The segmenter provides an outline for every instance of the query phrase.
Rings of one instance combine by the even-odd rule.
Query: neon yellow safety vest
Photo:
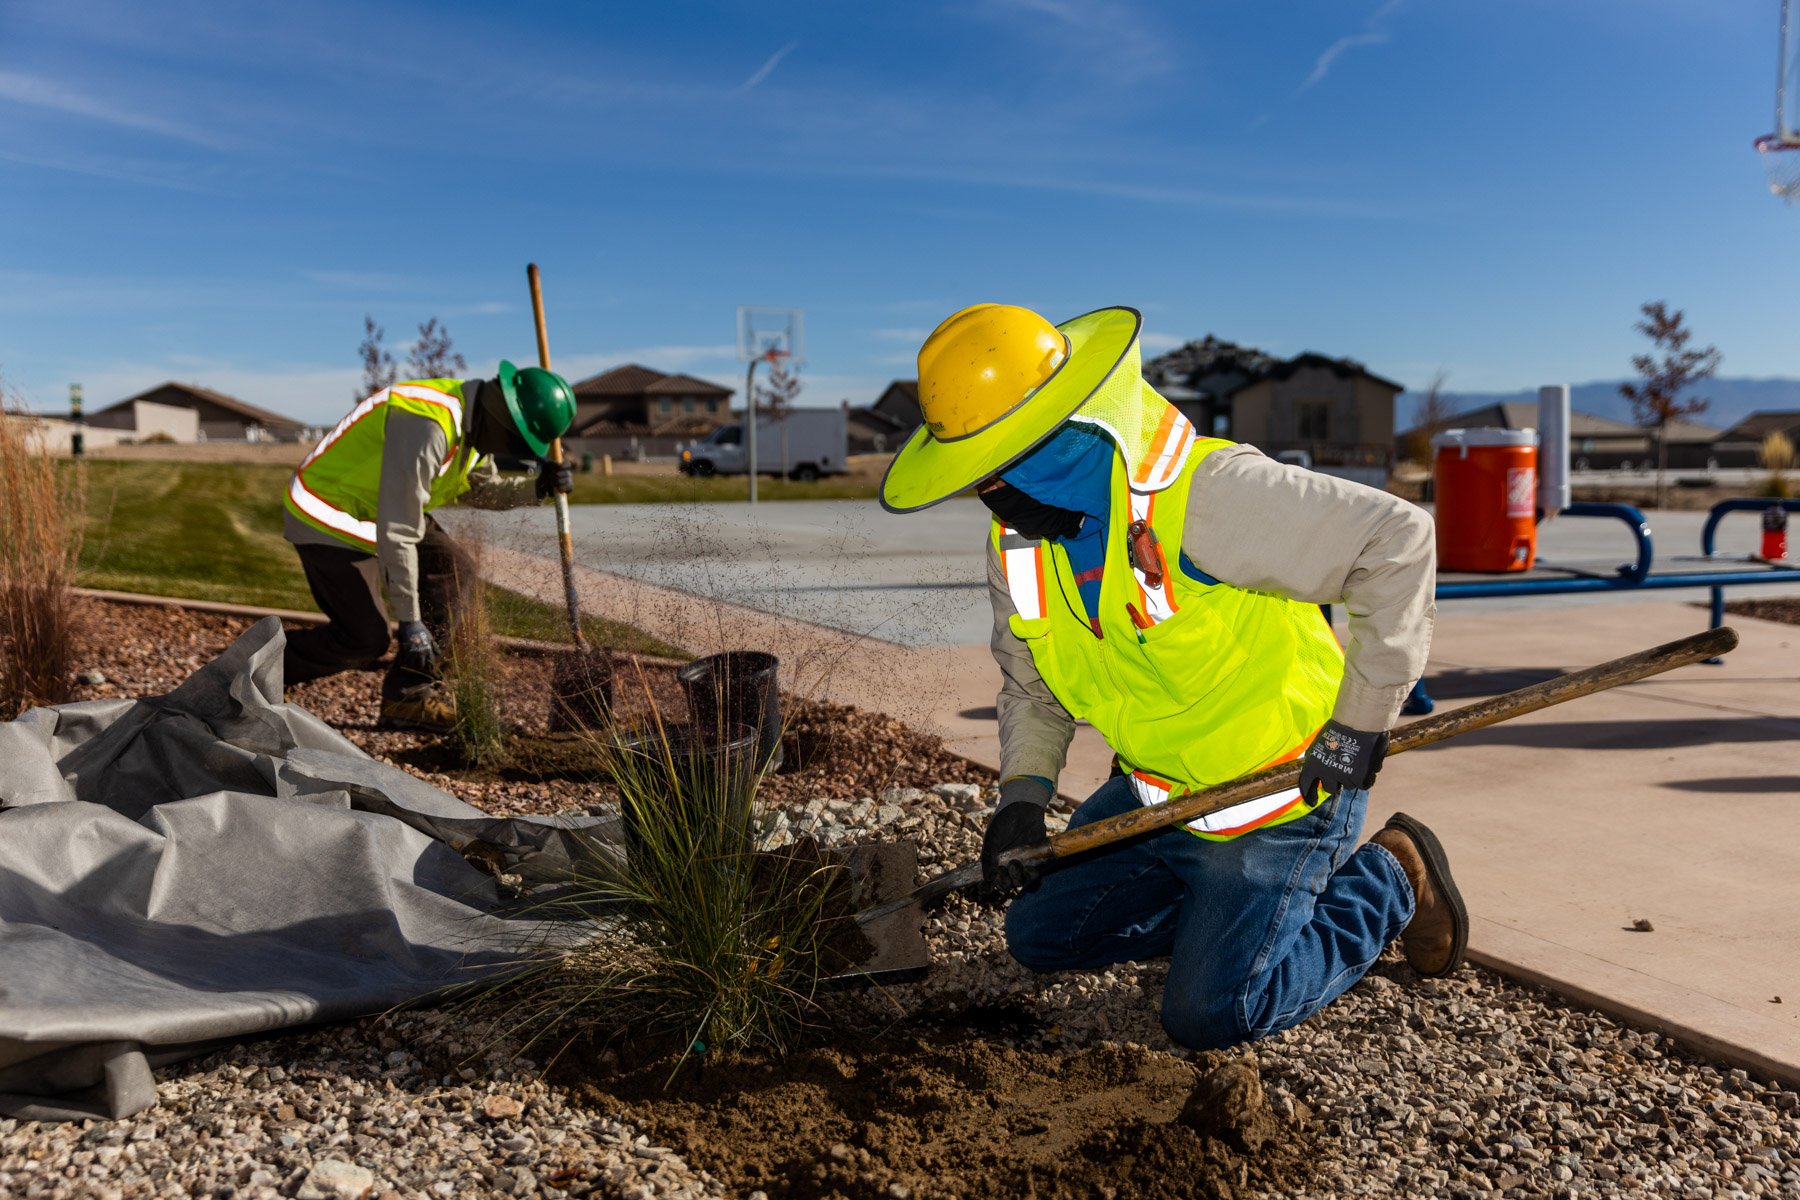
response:
[[[1145,384],[1143,400],[1166,411],[1148,413],[1140,428],[1153,432],[1129,471],[1124,456],[1114,456],[1111,507],[1096,629],[1087,617],[1065,549],[1053,543],[1028,540],[995,521],[991,532],[1017,613],[1010,622],[1049,689],[1073,716],[1087,721],[1107,739],[1140,802],[1150,804],[1226,782],[1258,769],[1297,758],[1330,716],[1343,673],[1343,653],[1317,606],[1187,575],[1178,562],[1193,472],[1206,455],[1233,443],[1198,438],[1189,421]],[[1294,788],[1201,818],[1187,827],[1204,838],[1223,841],[1312,811]],[[1132,560],[1130,528],[1140,520],[1152,531],[1154,548]]]
[[[359,549],[374,551],[377,537],[376,518],[387,417],[396,410],[435,420],[447,437],[449,449],[432,482],[424,508],[428,510],[448,504],[469,490],[469,475],[482,459],[463,439],[464,412],[462,382],[454,379],[432,379],[398,383],[361,401],[304,459],[291,479],[285,507],[300,520]]]

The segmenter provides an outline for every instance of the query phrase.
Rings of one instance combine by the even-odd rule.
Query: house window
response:
[[[1298,441],[1320,442],[1329,441],[1329,401],[1303,401],[1297,406],[1298,426]]]
[[[695,410],[695,401],[693,397],[685,397],[681,400],[684,414],[692,414]]]
[[[670,415],[672,411],[671,399],[664,397],[658,400],[658,408],[659,414],[666,417]]]
[[[716,415],[719,410],[719,402],[717,398],[708,399],[708,413]]]

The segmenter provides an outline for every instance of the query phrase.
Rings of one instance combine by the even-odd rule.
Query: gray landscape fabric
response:
[[[578,856],[614,852],[595,839],[616,839],[616,823],[587,818],[494,818],[361,751],[313,715],[282,701],[283,630],[268,617],[165,697],[78,703],[32,710],[0,726],[0,1114],[39,1121],[126,1116],[156,1102],[153,1068],[253,1034],[375,1012],[515,968],[544,941],[539,923],[507,913],[495,880],[463,858],[468,850],[530,881],[552,880]]]

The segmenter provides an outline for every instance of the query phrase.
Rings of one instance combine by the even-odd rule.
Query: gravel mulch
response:
[[[1237,1053],[1258,1066],[1277,1116],[1307,1130],[1319,1150],[1309,1196],[1587,1197],[1592,1196],[1800,1196],[1800,1094],[1691,1057],[1668,1040],[1472,967],[1447,980],[1421,980],[1391,954],[1363,982],[1304,1025]],[[609,1114],[584,1109],[529,1062],[482,1055],[455,1014],[424,1010],[268,1039],[164,1070],[160,1105],[126,1122],[53,1125],[0,1121],[0,1197],[176,1196],[441,1198],[455,1196],[717,1196],[724,1186]],[[979,1007],[1016,1013],[1019,1043],[1070,1050],[1110,1041],[1186,1058],[1163,1034],[1155,1016],[1166,967],[1153,963],[1035,977],[1005,955],[1000,911],[954,897],[927,921],[935,970],[921,983],[830,1000],[845,1020],[888,1022]],[[770,842],[811,835],[828,844],[893,836],[917,841],[926,871],[974,858],[994,794],[981,780],[916,774],[934,762],[925,750],[900,750],[876,774],[899,780],[885,791],[798,796],[761,819]],[[84,697],[164,691],[227,642],[244,622],[178,611],[150,623],[113,608],[90,658],[108,682],[83,686]],[[375,754],[410,748],[368,728],[375,677],[353,677],[298,697]],[[578,785],[526,790],[521,807],[588,802]],[[486,807],[509,785],[471,795],[456,781],[432,780]]]

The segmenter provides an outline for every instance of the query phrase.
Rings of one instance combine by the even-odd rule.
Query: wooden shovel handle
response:
[[[1738,644],[1738,635],[1731,627],[1720,627],[1441,713],[1394,729],[1390,736],[1389,757],[1574,699],[1725,654]],[[1164,804],[1143,807],[1055,835],[1046,842],[1003,854],[1002,860],[1039,865],[1182,824],[1234,805],[1297,785],[1302,764],[1295,760],[1207,790],[1173,798]]]
[[[566,493],[557,491],[554,500],[567,617],[572,638],[578,648],[586,646],[579,614],[579,603],[575,584],[571,526]],[[535,263],[529,263],[527,272],[533,311],[540,367],[548,372],[551,366],[539,268]],[[550,443],[549,460],[559,466],[564,462],[560,436]]]

